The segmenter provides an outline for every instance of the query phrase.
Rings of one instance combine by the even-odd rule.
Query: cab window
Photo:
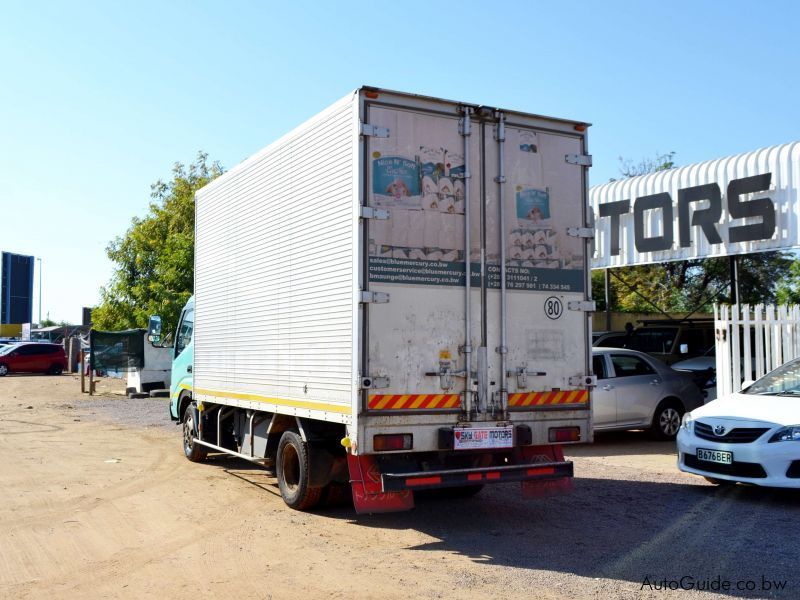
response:
[[[175,357],[181,354],[184,349],[191,343],[193,331],[193,309],[189,309],[184,312],[178,330],[175,346]]]

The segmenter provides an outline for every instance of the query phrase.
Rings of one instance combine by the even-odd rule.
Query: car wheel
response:
[[[9,372],[8,366],[4,364],[0,364],[0,376],[4,376],[8,374]]]
[[[297,510],[308,510],[319,504],[323,487],[310,487],[310,458],[308,444],[302,441],[301,437],[293,431],[285,431],[280,439],[277,452],[276,468],[279,487],[284,502],[290,507]]]
[[[55,364],[56,365],[52,365],[48,371],[48,374],[53,375],[61,375],[63,372],[63,368],[61,365]]]
[[[205,447],[194,442],[195,433],[194,410],[196,405],[193,403],[189,403],[184,411],[183,426],[183,447],[186,458],[193,462],[202,462],[207,456],[207,451]]]
[[[661,440],[671,440],[675,439],[680,428],[682,418],[684,411],[682,405],[678,402],[674,400],[664,400],[658,406],[654,414],[652,423],[651,430],[655,438]]]

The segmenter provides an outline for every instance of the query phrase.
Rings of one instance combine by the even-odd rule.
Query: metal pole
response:
[[[94,379],[93,356],[93,342],[92,344],[93,333],[91,329],[89,333],[89,338],[90,342],[89,345],[88,364],[89,370],[89,395],[92,396],[94,392]]]
[[[39,300],[38,321],[37,325],[41,328],[42,324],[42,320],[41,316],[42,312],[42,258],[37,258],[39,265]]]
[[[466,418],[470,421],[472,412],[472,374],[471,317],[471,233],[470,210],[470,147],[471,119],[472,107],[463,107],[463,117],[461,121],[461,135],[463,135],[465,168],[464,172],[465,206],[464,212],[465,232],[464,258],[465,266],[465,340],[463,348],[465,359],[465,406]]]
[[[498,175],[496,179],[498,187],[500,245],[499,259],[500,263],[500,319],[501,323],[500,338],[500,346],[498,350],[500,354],[500,395],[502,414],[504,419],[508,417],[507,360],[507,311],[506,231],[504,186],[505,182],[505,117],[504,113],[498,113],[498,120],[496,132],[496,137],[498,144]]]
[[[730,279],[731,283],[730,287],[731,303],[732,305],[736,305],[739,299],[738,280],[738,266],[735,254],[729,257],[730,265]]]
[[[611,331],[611,323],[610,300],[610,268],[606,268],[604,271],[604,282],[605,284],[604,289],[605,295],[606,317],[606,331]]]

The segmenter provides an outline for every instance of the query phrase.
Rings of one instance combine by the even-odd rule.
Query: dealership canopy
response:
[[[800,141],[595,186],[590,189],[590,199],[595,221],[595,235],[592,268],[619,267],[650,263],[735,255],[779,249],[797,248],[800,244]]]

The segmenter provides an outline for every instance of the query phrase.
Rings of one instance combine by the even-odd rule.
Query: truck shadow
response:
[[[629,582],[626,587],[635,592],[650,591],[643,583],[692,577],[694,581],[720,579],[729,581],[752,580],[761,585],[761,576],[780,581],[789,579],[786,589],[775,596],[796,597],[800,587],[795,566],[800,562],[798,544],[781,542],[781,538],[793,531],[800,516],[800,491],[774,490],[742,486],[718,488],[711,485],[577,478],[573,495],[528,501],[521,498],[519,487],[509,484],[485,489],[473,499],[418,502],[413,516],[399,514],[360,516],[353,521],[357,526],[406,529],[411,527],[437,539],[410,549],[415,551],[457,553],[479,563],[524,569],[561,572],[580,576]],[[341,509],[327,513],[332,517],[347,518],[348,511]],[[748,596],[753,592],[732,590],[723,593],[734,596]]]
[[[661,441],[655,440],[649,431],[635,430],[636,431],[600,432],[595,432],[593,444],[581,444],[569,447],[568,454],[576,456],[616,456],[637,455],[676,454],[676,441]]]
[[[377,528],[389,531],[415,529],[435,540],[405,550],[463,555],[475,563],[536,571],[560,572],[586,578],[614,580],[613,587],[636,593],[652,591],[645,582],[655,585],[665,580],[677,583],[687,576],[694,582],[729,581],[733,587],[740,581],[752,581],[761,586],[762,576],[771,581],[787,581],[784,590],[766,592],[730,589],[719,593],[736,597],[796,597],[800,584],[795,565],[800,564],[800,547],[793,540],[800,513],[800,490],[782,490],[746,486],[716,487],[694,478],[682,483],[643,480],[577,477],[573,494],[537,500],[523,500],[518,483],[489,486],[472,499],[416,498],[416,508],[410,513],[356,515],[347,497],[314,512],[321,519],[349,520],[353,527]],[[275,476],[243,460],[221,457],[215,460],[226,472],[280,498]]]

